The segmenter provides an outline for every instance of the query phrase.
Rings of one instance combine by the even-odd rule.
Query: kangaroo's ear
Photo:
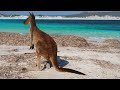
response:
[[[32,15],[34,16],[33,12]]]
[[[29,11],[30,16],[32,16],[32,15]]]

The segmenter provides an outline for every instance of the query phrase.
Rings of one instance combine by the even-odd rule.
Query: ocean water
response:
[[[120,20],[36,20],[37,26],[43,31],[51,35],[51,34],[60,35],[71,35],[80,36],[85,38],[96,39],[119,39],[120,41]],[[12,32],[24,34],[29,33],[29,31],[30,25],[25,25],[23,24],[24,20],[25,19],[0,19],[0,32]]]

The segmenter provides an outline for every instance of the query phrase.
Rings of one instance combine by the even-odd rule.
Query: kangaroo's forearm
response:
[[[30,45],[31,43],[30,48],[30,49],[34,49],[33,37],[33,34],[31,34],[30,38],[31,36],[30,41]]]
[[[31,32],[30,40],[30,44],[33,45],[33,34]]]
[[[33,39],[31,38],[30,43],[32,46],[33,42]]]

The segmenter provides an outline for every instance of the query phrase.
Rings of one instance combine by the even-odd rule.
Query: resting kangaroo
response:
[[[39,29],[36,25],[35,17],[33,13],[31,14],[30,12],[30,15],[28,17],[24,22],[24,24],[30,24],[30,28],[31,44],[30,49],[33,49],[35,47],[37,58],[37,65],[40,70],[41,68],[41,62],[42,64],[41,58],[45,58],[46,60],[50,61],[53,66],[53,68],[54,66],[56,70],[62,72],[69,72],[78,74],[85,75],[85,74],[78,71],[66,68],[64,68],[60,67],[57,61],[57,45],[53,38],[51,36],[44,32],[40,30]]]

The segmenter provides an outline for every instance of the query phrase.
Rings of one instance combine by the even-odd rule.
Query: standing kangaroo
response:
[[[55,67],[56,70],[62,72],[69,72],[78,74],[85,75],[85,74],[78,71],[66,68],[64,68],[60,67],[57,61],[57,45],[53,38],[51,36],[44,32],[40,30],[39,29],[36,25],[35,17],[33,13],[31,14],[30,12],[30,14],[26,20],[25,19],[24,24],[30,24],[30,30],[31,44],[30,49],[33,49],[35,47],[37,58],[37,65],[39,69],[41,69],[41,65],[42,61],[41,58],[44,58],[52,63],[53,67]]]

